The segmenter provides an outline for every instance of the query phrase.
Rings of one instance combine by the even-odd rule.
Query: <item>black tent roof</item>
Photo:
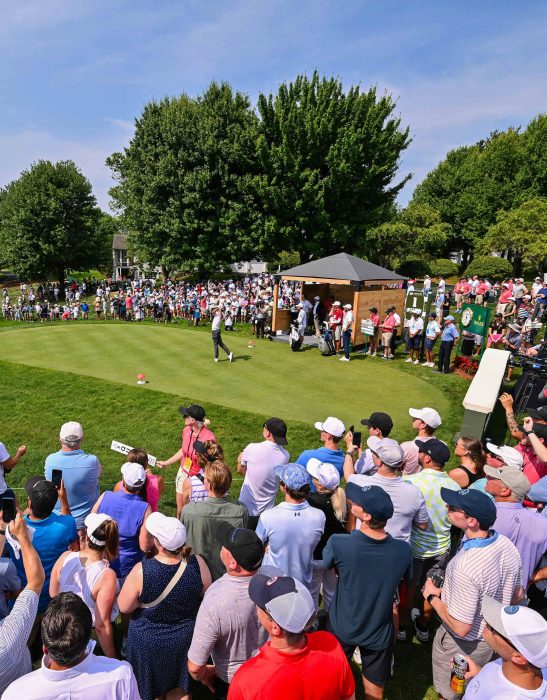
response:
[[[405,280],[404,276],[369,262],[343,252],[306,263],[278,273],[278,275],[300,277],[307,279],[318,278],[347,280],[351,281],[384,280],[398,281]]]

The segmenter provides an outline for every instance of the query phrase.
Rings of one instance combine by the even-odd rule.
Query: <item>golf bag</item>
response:
[[[335,347],[334,342],[333,335],[328,326],[325,322],[322,336],[318,340],[318,347],[320,352],[322,356],[327,356],[335,354]]]
[[[290,339],[290,346],[292,351],[297,351],[301,349],[302,343],[296,321],[291,322]]]

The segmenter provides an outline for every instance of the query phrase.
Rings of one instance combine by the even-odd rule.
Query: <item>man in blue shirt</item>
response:
[[[443,373],[448,374],[450,366],[450,356],[456,340],[459,336],[459,333],[454,323],[454,317],[450,315],[445,318],[445,325],[442,332],[441,341],[438,358],[438,368],[437,373]]]
[[[383,688],[391,673],[393,634],[393,606],[399,584],[404,577],[409,583],[412,573],[412,558],[410,544],[402,540],[397,540],[385,532],[385,525],[394,513],[393,504],[388,494],[378,486],[349,483],[346,487],[346,494],[352,513],[361,523],[359,530],[355,530],[349,535],[332,535],[323,551],[323,567],[328,568],[336,567],[338,574],[338,583],[334,598],[329,609],[329,620],[328,629],[336,635],[349,661],[353,655],[356,647],[360,648],[365,697],[383,698]]]
[[[84,541],[85,533],[84,518],[89,514],[99,495],[99,479],[102,469],[99,459],[94,455],[84,452],[81,448],[83,437],[83,429],[80,423],[72,421],[62,425],[60,432],[61,449],[57,452],[49,455],[45,462],[45,478],[51,481],[53,469],[58,469],[62,471],[62,476],[71,512],[76,521],[81,543]],[[61,504],[58,500],[55,506],[55,513],[61,514]]]
[[[27,497],[27,506],[29,511],[25,518],[27,525],[32,532],[32,543],[38,554],[45,572],[45,580],[39,599],[37,620],[29,639],[29,648],[39,628],[39,622],[50,600],[49,589],[50,576],[54,565],[61,554],[69,549],[79,551],[78,535],[74,518],[70,514],[60,515],[53,512],[54,507],[58,497],[58,493],[54,485],[42,476],[35,476],[28,479],[24,486]],[[10,556],[14,562],[23,587],[27,585],[27,580],[22,558],[9,542]]]
[[[339,472],[341,478],[343,478],[344,452],[339,448],[339,444],[345,432],[345,427],[342,421],[334,417],[329,417],[323,422],[315,422],[315,428],[320,431],[323,447],[315,449],[306,450],[300,454],[296,461],[296,463],[306,467],[310,458],[317,458],[320,462],[333,464]]]

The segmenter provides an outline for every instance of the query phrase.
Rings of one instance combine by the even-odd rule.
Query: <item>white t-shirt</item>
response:
[[[261,514],[256,530],[257,534],[267,546],[262,565],[274,566],[288,575],[298,579],[310,590],[312,581],[312,566],[313,552],[323,533],[326,519],[325,514],[320,510],[311,506],[306,502],[299,504],[291,504],[283,502],[277,506]]]
[[[428,513],[424,498],[420,490],[415,486],[403,481],[401,477],[391,478],[376,474],[369,476],[356,474],[349,477],[348,482],[363,486],[377,485],[389,495],[393,503],[394,513],[385,526],[386,532],[396,539],[404,540],[410,544],[412,525],[414,521],[418,523],[428,522]]]
[[[18,679],[9,686],[2,696],[2,700],[69,700],[87,700],[91,697],[95,700],[141,700],[134,674],[128,662],[96,655],[91,652],[96,642],[90,642],[87,650],[88,654],[82,662],[68,669],[61,671],[53,671],[48,667],[49,657],[43,657],[41,668]]]
[[[289,463],[289,454],[282,446],[267,440],[260,443],[251,443],[244,450],[242,456],[242,464],[246,466],[246,472],[239,499],[247,508],[250,516],[256,516],[274,506],[279,482],[274,473],[274,467]]]
[[[537,690],[527,690],[516,685],[509,681],[504,675],[502,669],[502,660],[498,659],[485,665],[481,671],[468,684],[463,700],[508,700],[523,700],[531,698],[547,698],[547,669],[542,670],[543,678],[543,682]]]
[[[10,455],[5,446],[1,441],[0,443],[0,494],[5,492],[8,487],[5,481],[3,463],[9,459]]]

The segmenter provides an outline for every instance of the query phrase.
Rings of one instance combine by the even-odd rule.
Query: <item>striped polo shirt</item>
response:
[[[520,555],[511,541],[503,535],[491,530],[490,536],[485,539],[477,539],[465,540],[456,556],[449,562],[441,595],[442,601],[447,605],[449,614],[460,622],[472,624],[471,632],[462,639],[471,641],[481,639],[485,624],[480,610],[484,594],[488,594],[504,605],[510,605],[516,588],[522,585],[522,567]]]

